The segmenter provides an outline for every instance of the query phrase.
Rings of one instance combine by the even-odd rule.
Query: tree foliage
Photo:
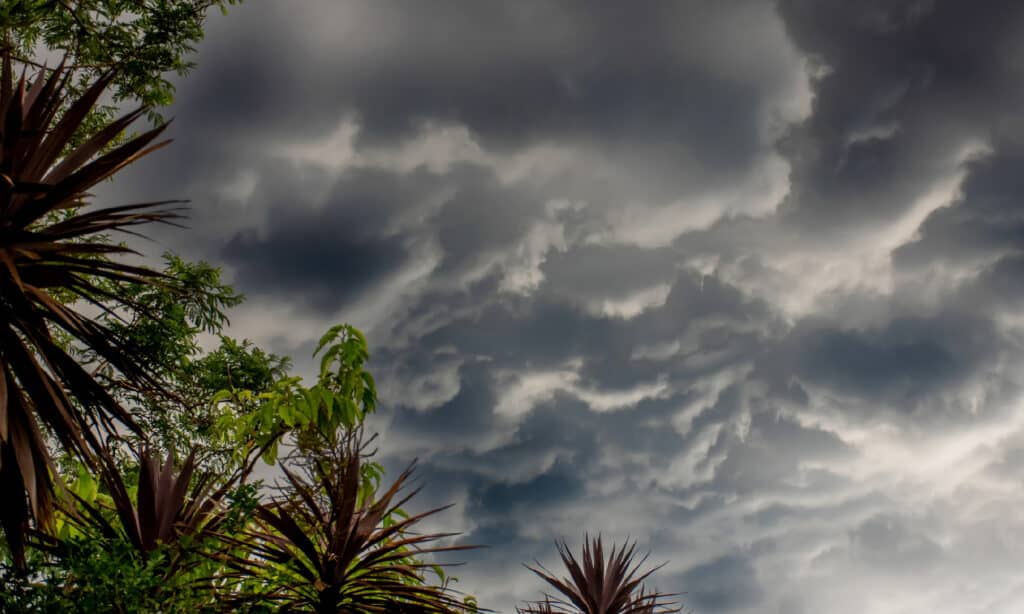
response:
[[[0,4],[0,28],[4,44],[18,63],[33,67],[53,66],[63,59],[71,77],[68,86],[73,95],[80,94],[101,75],[112,73],[112,103],[99,106],[85,121],[86,131],[91,131],[114,116],[118,104],[128,102],[154,109],[171,104],[175,88],[170,79],[171,74],[184,75],[195,66],[192,56],[198,43],[204,36],[204,24],[210,9],[223,11],[242,0],[7,0]]]
[[[468,548],[434,543],[450,535],[415,533],[414,524],[441,509],[411,514],[404,509],[416,492],[403,493],[409,470],[381,491],[383,470],[364,449],[362,420],[375,408],[376,393],[362,365],[368,357],[363,336],[346,324],[329,330],[319,348],[325,368],[311,387],[286,375],[266,394],[229,389],[209,401],[223,415],[221,436],[233,440],[241,457],[231,459],[232,473],[200,469],[191,453],[179,467],[170,456],[161,461],[145,450],[126,463],[102,462],[97,474],[79,463],[77,479],[67,484],[53,529],[32,531],[27,575],[1,574],[4,611],[57,605],[69,612],[104,610],[80,609],[68,596],[84,595],[80,602],[94,609],[101,598],[105,608],[123,607],[123,611],[231,611],[476,612],[475,603],[453,591],[441,567],[423,557]],[[278,464],[286,480],[274,489],[249,480],[253,463],[262,458]],[[268,448],[286,440],[288,453],[267,455]]]

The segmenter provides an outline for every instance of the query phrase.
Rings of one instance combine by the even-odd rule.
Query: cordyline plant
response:
[[[197,471],[193,453],[178,467],[170,454],[164,463],[147,450],[137,457],[138,479],[129,485],[118,468],[104,463],[100,473],[103,489],[84,467],[80,467],[79,479],[62,490],[58,499],[59,512],[54,532],[30,531],[32,551],[46,555],[30,559],[31,577],[9,579],[5,589],[15,593],[2,602],[16,611],[90,611],[163,612],[222,611],[217,597],[217,576],[222,566],[217,560],[221,542],[214,536],[218,532],[235,532],[248,521],[248,511],[238,508],[236,496],[248,487],[237,486],[241,471],[224,478]]]
[[[645,591],[642,582],[662,566],[658,566],[641,573],[640,569],[649,555],[637,559],[635,545],[627,543],[617,550],[614,543],[606,561],[601,536],[592,539],[587,535],[584,540],[581,561],[577,560],[564,541],[555,541],[560,557],[570,576],[560,578],[537,563],[537,567],[526,566],[558,591],[560,596],[545,595],[545,599],[517,609],[520,614],[667,614],[681,611],[681,607],[665,599],[676,595]]]
[[[316,454],[305,452],[301,475],[282,467],[288,484],[287,497],[256,508],[255,516],[261,528],[238,537],[225,536],[228,543],[244,552],[229,557],[224,561],[238,572],[233,576],[240,581],[263,579],[265,590],[231,596],[238,604],[271,603],[284,612],[351,613],[405,612],[430,614],[475,611],[475,606],[467,605],[444,583],[438,586],[429,584],[426,576],[430,570],[439,571],[439,566],[421,561],[421,556],[467,549],[474,546],[435,546],[437,540],[454,535],[449,533],[416,534],[411,530],[417,522],[450,506],[446,506],[410,516],[400,510],[419,490],[399,496],[414,467],[410,466],[378,497],[362,488],[365,479],[362,467],[363,449],[358,428],[349,432],[339,447]]]
[[[165,206],[172,201],[93,209],[86,206],[87,191],[122,168],[166,143],[153,143],[166,125],[144,132],[105,153],[100,153],[146,111],[143,107],[106,125],[72,150],[71,139],[112,78],[109,72],[69,104],[63,97],[70,74],[60,68],[41,72],[27,88],[24,73],[16,83],[9,55],[4,53],[0,89],[0,492],[5,498],[0,510],[0,520],[15,561],[22,563],[25,531],[31,516],[39,527],[47,527],[52,519],[55,469],[45,440],[48,434],[93,467],[103,432],[114,432],[116,422],[135,430],[131,416],[96,378],[105,369],[142,387],[159,387],[141,360],[108,328],[74,308],[75,303],[87,303],[108,312],[131,311],[135,305],[118,289],[127,284],[165,283],[156,271],[110,259],[132,251],[105,239],[106,234],[153,222],[172,222],[179,215]],[[78,350],[91,357],[96,366],[91,371],[72,355]]]
[[[134,498],[117,468],[104,462],[101,478],[110,492],[110,501],[114,514],[112,519],[106,507],[69,490],[72,500],[61,506],[70,524],[89,534],[94,533],[105,539],[125,539],[143,560],[161,545],[173,544],[184,536],[195,538],[215,531],[223,519],[221,503],[226,494],[237,481],[237,474],[216,487],[213,475],[205,474],[193,479],[195,467],[195,453],[190,454],[179,471],[175,470],[173,455],[169,455],[161,467],[158,461],[149,451],[139,454],[139,474]],[[58,555],[62,540],[43,535],[42,543],[57,546],[55,550]]]

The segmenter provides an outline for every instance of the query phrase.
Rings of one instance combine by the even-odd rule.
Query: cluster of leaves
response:
[[[286,479],[275,490],[248,480],[254,462],[264,456],[265,447],[239,445],[249,452],[234,463],[231,475],[197,469],[195,452],[177,466],[171,455],[161,462],[147,450],[136,454],[131,475],[111,454],[102,457],[97,475],[79,463],[77,478],[63,487],[53,528],[31,531],[28,563],[17,572],[10,566],[0,576],[0,611],[128,611],[256,611],[371,612],[412,611],[444,613],[477,611],[450,587],[440,568],[422,558],[467,547],[439,545],[446,535],[413,533],[415,523],[441,509],[410,515],[402,509],[416,493],[404,491],[412,469],[401,474],[388,488],[380,489],[381,468],[368,460],[362,434],[362,414],[349,426],[339,417],[333,430],[317,418],[325,412],[324,405],[290,428],[276,430],[273,442],[289,439],[289,453],[275,460]],[[371,382],[357,365],[367,352],[339,328],[325,335],[322,351],[337,368],[324,372],[312,388],[290,383],[295,399],[320,398],[339,381],[349,383],[339,389],[351,394],[351,381],[371,384],[360,392],[371,412],[377,398]],[[285,402],[269,393],[256,412],[269,408],[297,415],[309,408],[285,407]],[[218,403],[225,414],[239,409],[229,400]],[[303,446],[297,443],[304,431],[310,437]],[[336,397],[329,403],[342,408],[345,401]],[[239,444],[250,444],[253,436],[247,433]],[[284,424],[278,414],[272,423]]]
[[[93,132],[110,120],[116,113],[118,102],[133,101],[152,109],[168,105],[173,100],[174,86],[168,77],[172,74],[184,75],[196,65],[191,58],[196,46],[204,37],[204,24],[210,9],[223,11],[242,0],[7,0],[0,4],[0,30],[5,48],[21,63],[41,68],[46,60],[57,63],[54,57],[37,59],[39,48],[45,48],[51,56],[65,57],[69,78],[68,88],[72,96],[79,95],[101,75],[114,72],[111,103],[97,106],[85,121],[83,133]],[[150,110],[152,120],[159,120],[159,114]]]
[[[376,392],[374,380],[364,366],[369,357],[366,340],[362,333],[350,325],[344,324],[331,327],[321,339],[313,355],[322,354],[317,382],[312,387],[304,387],[300,377],[282,377],[273,379],[266,388],[238,388],[230,384],[212,396],[212,405],[220,409],[214,431],[219,441],[233,446],[237,454],[245,455],[255,448],[261,448],[264,462],[273,464],[278,456],[278,445],[283,433],[293,433],[298,450],[308,452],[335,447],[376,408]]]
[[[424,583],[425,572],[439,567],[421,560],[422,556],[461,550],[470,546],[440,546],[436,542],[448,534],[414,534],[410,530],[418,521],[446,508],[435,509],[409,516],[401,509],[417,492],[399,495],[412,472],[411,466],[380,494],[364,490],[363,452],[360,429],[346,430],[345,441],[338,447],[304,455],[299,475],[283,468],[287,481],[286,495],[256,509],[256,528],[236,537],[233,542],[245,555],[227,555],[224,560],[244,577],[271,577],[275,580],[257,593],[238,592],[234,601],[250,606],[253,599],[260,603],[272,603],[286,611],[343,612],[386,612],[395,609],[428,613],[464,611],[467,605],[444,586]]]
[[[148,443],[183,457],[196,449],[200,466],[223,473],[230,472],[234,459],[239,458],[237,440],[223,437],[219,420],[238,420],[238,405],[229,409],[217,403],[218,395],[233,394],[257,397],[270,391],[288,379],[290,360],[264,351],[247,340],[238,341],[220,333],[226,323],[223,311],[242,302],[242,297],[220,281],[220,271],[204,262],[188,263],[171,254],[165,254],[164,276],[175,281],[173,292],[165,286],[135,284],[123,289],[123,294],[145,309],[135,312],[130,319],[111,312],[103,312],[98,318],[120,337],[133,354],[149,357],[149,364],[162,384],[160,389],[133,387],[130,382],[111,376],[106,383],[122,403],[132,408],[133,416],[145,438],[127,435],[135,447]],[[203,352],[198,341],[203,333],[218,340],[219,345],[211,352]]]
[[[606,560],[601,536],[593,539],[585,535],[581,561],[574,556],[564,541],[555,544],[569,576],[560,578],[540,565],[527,567],[557,591],[559,596],[546,595],[544,600],[532,603],[517,610],[523,614],[668,614],[681,611],[681,607],[668,600],[673,594],[646,591],[642,583],[660,567],[656,567],[640,572],[647,555],[638,559],[634,544],[625,544],[619,549],[613,544]]]

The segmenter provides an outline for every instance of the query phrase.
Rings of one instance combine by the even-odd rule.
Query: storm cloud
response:
[[[1014,613],[1024,607],[1024,574],[1019,573],[1024,425],[1021,402],[1024,144],[1024,4],[946,0],[808,0],[629,3],[310,1],[298,5],[253,0],[211,19],[195,72],[179,81],[171,149],[131,169],[99,196],[118,200],[187,197],[193,201],[191,231],[157,233],[157,246],[218,263],[249,301],[234,314],[231,333],[295,356],[301,370],[320,332],[344,320],[368,331],[383,406],[375,421],[383,460],[394,471],[418,456],[422,505],[457,504],[430,522],[492,548],[466,553],[458,588],[477,595],[482,605],[507,612],[544,589],[519,563],[555,564],[554,538],[579,545],[585,530],[652,550],[658,589],[678,593],[695,612]]]

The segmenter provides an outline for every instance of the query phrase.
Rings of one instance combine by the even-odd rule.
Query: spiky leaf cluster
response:
[[[225,560],[238,571],[236,578],[256,577],[271,578],[265,590],[237,597],[242,601],[272,602],[283,611],[384,613],[391,612],[438,614],[467,611],[465,603],[450,588],[429,584],[424,576],[437,566],[424,562],[424,556],[467,549],[472,546],[440,546],[437,541],[454,534],[441,533],[414,533],[412,529],[418,522],[448,507],[443,507],[408,516],[399,511],[419,490],[400,494],[414,469],[410,465],[383,493],[366,492],[362,448],[358,432],[350,431],[352,435],[337,449],[312,456],[300,474],[284,468],[288,496],[255,509],[260,529],[231,540],[243,552]]]
[[[637,558],[636,543],[627,543],[617,549],[614,543],[606,559],[601,537],[592,538],[585,536],[581,559],[577,559],[564,541],[556,542],[560,558],[568,573],[568,577],[559,577],[540,565],[527,567],[557,590],[558,595],[546,595],[544,600],[532,603],[517,610],[522,614],[667,614],[681,611],[680,607],[667,599],[675,595],[646,591],[642,583],[661,566],[641,571],[648,555]]]
[[[69,74],[61,68],[40,74],[28,85],[24,74],[16,82],[9,54],[4,54],[0,88],[0,488],[6,493],[27,493],[27,498],[13,496],[0,507],[0,522],[16,559],[21,559],[25,527],[31,515],[41,527],[52,519],[54,467],[46,436],[53,436],[64,448],[91,463],[103,433],[115,430],[115,421],[128,429],[136,428],[131,416],[97,377],[103,369],[143,387],[158,387],[142,356],[132,353],[110,328],[80,312],[75,305],[89,305],[107,311],[130,311],[137,306],[118,290],[121,286],[162,283],[166,280],[154,270],[115,259],[132,251],[104,238],[113,231],[133,232],[137,226],[155,222],[170,222],[179,216],[165,201],[95,209],[86,205],[89,189],[167,142],[153,143],[166,126],[162,125],[134,137],[104,154],[99,153],[145,112],[142,107],[115,120],[66,153],[70,141],[113,77],[107,73],[63,110]],[[72,347],[86,352],[93,362],[90,368],[74,355]]]

